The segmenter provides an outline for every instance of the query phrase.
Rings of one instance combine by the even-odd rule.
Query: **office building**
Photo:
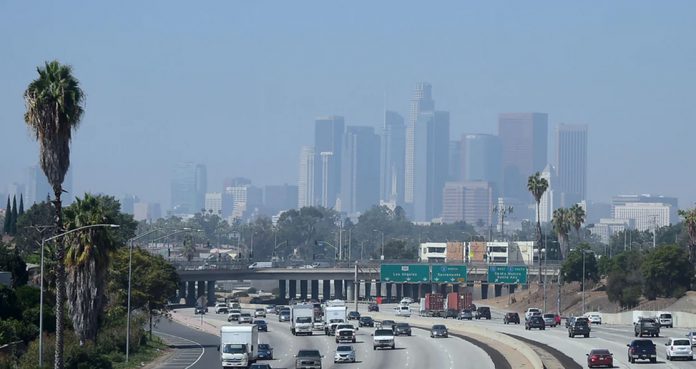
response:
[[[54,192],[43,171],[39,165],[34,165],[26,169],[26,184],[21,186],[22,193],[24,193],[24,202],[27,209],[33,204],[42,202],[49,198],[54,199]],[[62,186],[64,192],[61,198],[63,205],[70,205],[75,196],[73,192],[73,180],[72,171],[70,168],[64,178]]]
[[[552,221],[554,210],[563,206],[560,206],[556,188],[558,185],[558,179],[555,167],[549,164],[541,173],[541,178],[546,180],[548,183],[548,187],[540,199],[538,216],[541,223],[547,223]],[[536,219],[536,212],[535,214],[535,221]]]
[[[133,215],[134,213],[134,204],[140,202],[140,200],[138,196],[127,194],[121,199],[121,212]]]
[[[249,217],[262,206],[263,200],[263,194],[262,189],[251,185],[242,185],[244,186],[226,187],[224,193],[230,196],[233,201],[232,210],[230,217],[238,219],[244,219]]]
[[[563,201],[559,205],[562,207],[568,207],[587,199],[586,193],[587,181],[587,125],[571,125],[561,124],[556,129],[556,155],[555,162],[557,171],[558,181],[557,191],[563,193]]]
[[[624,219],[602,218],[596,223],[591,227],[589,227],[591,234],[596,235],[600,237],[601,242],[608,244],[611,240],[612,236],[626,230],[635,228],[635,221],[632,219]]]
[[[614,206],[614,219],[618,219],[631,220],[635,222],[635,228],[640,231],[652,231],[658,228],[667,226],[678,220],[671,218],[672,209],[670,204],[662,203],[652,203],[634,202],[621,205]]]
[[[226,192],[220,192],[206,193],[205,198],[205,212],[212,215],[216,215],[224,219],[225,218],[231,215],[233,209],[234,203],[234,199],[232,194],[225,191]]]
[[[480,181],[470,181],[468,182],[446,182],[443,192],[443,204],[442,219],[443,223],[451,223],[463,221],[471,225],[478,227],[487,227],[491,225],[493,221],[493,208],[495,204],[496,198],[493,186],[490,182]]]
[[[461,177],[462,181],[484,181],[489,182],[498,190],[502,182],[501,146],[499,136],[487,134],[463,134],[461,141]]]
[[[373,127],[353,126],[348,126],[345,133],[342,153],[340,202],[341,206],[339,210],[348,214],[354,214],[361,213],[373,206],[379,204],[380,190],[380,163],[377,159],[380,154],[380,138],[375,133]]]
[[[403,205],[404,199],[405,154],[406,140],[406,128],[403,117],[395,112],[389,111],[385,111],[384,124],[381,140],[381,175],[380,184],[382,201],[392,203],[398,205]]]
[[[454,140],[449,142],[449,156],[448,181],[460,181],[462,176],[462,142],[459,140]]]
[[[340,167],[342,160],[342,151],[344,128],[344,118],[340,116],[328,116],[317,118],[315,122],[315,140],[314,144],[315,154],[315,162],[320,163],[320,165],[315,166],[315,195],[318,200],[314,202],[328,208],[334,208],[340,189]]]
[[[612,205],[612,218],[618,218],[616,211],[617,206],[625,205],[631,203],[661,203],[670,206],[670,213],[669,217],[670,221],[675,223],[679,221],[678,210],[678,199],[674,197],[669,197],[660,195],[643,194],[639,195],[619,195],[612,197],[611,205]]]
[[[546,113],[504,113],[499,115],[498,131],[502,149],[503,187],[502,192],[505,197],[511,197],[529,202],[531,199],[526,187],[528,177],[536,172],[541,172],[547,164],[547,151],[548,117]]]
[[[413,205],[414,201],[414,194],[416,193],[415,182],[417,179],[414,172],[416,165],[416,130],[417,126],[416,123],[420,118],[422,112],[433,112],[435,107],[432,97],[432,88],[430,84],[426,82],[420,82],[416,87],[410,105],[410,115],[406,130],[405,167],[405,185],[404,200],[406,204]]]
[[[283,211],[296,208],[298,204],[298,186],[284,184],[282,185],[267,185],[264,189],[264,208],[268,214],[275,214],[281,211]]]
[[[300,151],[298,187],[298,199],[297,208],[307,207],[315,206],[315,161],[316,157],[314,148],[310,146],[303,146]]]
[[[134,210],[133,217],[135,221],[145,221],[149,223],[153,222],[161,218],[161,209],[159,203],[135,202],[133,208]]]
[[[172,213],[176,215],[191,215],[200,212],[205,208],[205,194],[207,190],[207,171],[205,165],[188,162],[182,162],[177,165],[174,171],[174,176],[171,186],[171,205]]]

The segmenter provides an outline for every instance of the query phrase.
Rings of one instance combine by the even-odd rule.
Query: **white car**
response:
[[[601,325],[602,323],[602,319],[600,314],[596,313],[589,313],[585,315],[587,317],[590,324],[596,324]]]
[[[394,312],[396,316],[410,317],[411,316],[411,312],[409,306],[401,305],[400,306],[394,307]]]
[[[670,313],[662,313],[658,315],[658,320],[659,322],[661,327],[664,327],[673,328],[673,321],[672,314]]]
[[[692,331],[688,333],[687,332],[686,336],[690,341],[692,346],[696,346],[696,331]]]
[[[356,359],[356,355],[355,351],[352,346],[346,345],[338,345],[336,351],[334,358],[334,363],[344,362],[348,362],[355,363]]]
[[[258,308],[260,309],[256,309],[254,313],[254,317],[261,317],[265,318],[266,316],[266,310],[262,308]]]
[[[214,307],[215,311],[216,314],[223,313],[227,313],[228,309],[226,304],[224,303],[216,303],[215,308]]]
[[[540,315],[542,314],[541,309],[537,308],[528,308],[526,312],[525,313],[525,320],[529,320],[533,315]]]
[[[372,334],[373,338],[373,350],[376,350],[378,348],[389,348],[393,350],[395,347],[395,341],[392,329],[378,329]]]
[[[684,358],[688,360],[693,360],[693,352],[691,342],[688,338],[670,338],[666,344],[665,342],[666,350],[666,356],[667,360],[673,360],[676,358]]]
[[[408,297],[404,297],[400,302],[401,305],[409,305],[413,303],[415,301],[412,298]]]
[[[227,320],[228,322],[235,321],[239,321],[239,319],[241,315],[241,311],[239,310],[233,309],[235,310],[230,310]]]
[[[252,324],[253,324],[253,319],[250,313],[241,313],[238,319],[238,323],[241,324],[245,323]]]

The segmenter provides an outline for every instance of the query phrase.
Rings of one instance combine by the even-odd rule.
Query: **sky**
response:
[[[624,1],[585,2],[535,1],[251,1],[187,2],[182,1],[54,2],[0,1],[0,193],[8,183],[23,181],[23,169],[38,162],[38,149],[23,121],[24,105],[22,94],[43,61],[56,59],[71,65],[86,94],[86,112],[71,145],[75,193],[137,194],[144,201],[159,202],[168,208],[170,181],[176,162],[189,161],[207,164],[209,191],[220,191],[224,177],[248,176],[256,185],[297,183],[299,146],[312,144],[314,117],[331,114],[344,115],[347,124],[381,126],[385,106],[406,116],[412,91],[419,81],[431,82],[437,109],[451,113],[451,139],[466,133],[496,133],[499,112],[535,111],[549,113],[551,138],[555,124],[588,124],[588,200],[607,201],[615,194],[656,193],[679,197],[681,208],[696,202],[696,171],[691,163],[696,126],[696,1]]]

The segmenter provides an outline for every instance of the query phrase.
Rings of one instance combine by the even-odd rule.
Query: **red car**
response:
[[[589,368],[604,366],[609,367],[609,368],[613,367],[613,355],[606,349],[592,349],[587,356],[587,363]]]
[[[556,325],[559,326],[561,323],[561,316],[559,314],[555,314],[555,319],[554,317]]]

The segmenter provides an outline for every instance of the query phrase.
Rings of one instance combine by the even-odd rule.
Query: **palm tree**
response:
[[[107,282],[106,273],[109,267],[112,251],[116,248],[116,243],[110,232],[104,228],[90,228],[66,236],[65,242],[68,246],[66,254],[65,264],[67,268],[67,285],[68,309],[72,319],[74,329],[82,345],[87,340],[95,340],[97,332],[99,318],[102,313],[105,300],[104,296]],[[110,218],[101,205],[98,197],[87,194],[83,199],[79,199],[64,211],[64,218],[66,229],[72,229],[95,224],[114,223],[115,220]]]
[[[541,283],[542,242],[542,238],[540,220],[540,204],[541,198],[548,188],[548,182],[545,178],[541,178],[540,172],[537,172],[528,178],[527,188],[532,195],[536,203],[537,218],[536,216],[537,223],[536,226],[536,242],[538,250],[539,271],[538,276],[540,283]]]
[[[692,264],[696,266],[696,208],[688,210],[679,210],[679,214],[684,220],[684,224],[686,227],[689,238],[689,257]]]
[[[188,262],[191,262],[194,257],[195,257],[196,249],[195,244],[194,244],[192,239],[187,243],[184,239],[183,245],[183,249],[182,251]]]
[[[83,113],[84,94],[77,79],[73,76],[71,67],[52,60],[36,70],[40,76],[31,82],[24,93],[26,109],[24,119],[38,142],[40,150],[39,157],[40,165],[52,188],[55,196],[53,203],[56,214],[56,233],[63,230],[61,196],[63,191],[62,184],[70,163],[70,144],[72,132],[77,128]],[[62,242],[58,240],[56,250],[56,302],[55,306],[56,324],[55,355],[54,369],[64,369],[64,302],[66,293],[65,286],[65,249]]]
[[[574,228],[579,240],[580,236],[579,231],[582,225],[585,221],[586,215],[585,210],[579,204],[575,204],[568,209],[569,214],[570,222],[573,228]]]
[[[570,218],[570,213],[568,209],[562,208],[554,210],[553,214],[552,223],[553,228],[557,235],[559,241],[561,245],[561,254],[563,260],[568,254],[567,248],[567,244],[568,236],[570,229],[571,225]]]

